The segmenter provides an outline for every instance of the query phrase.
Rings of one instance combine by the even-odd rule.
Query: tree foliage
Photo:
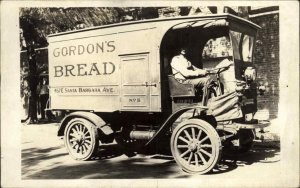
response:
[[[24,65],[24,69],[21,73],[22,79],[26,78],[27,83],[28,81],[28,91],[29,102],[28,119],[31,121],[37,121],[37,115],[38,97],[37,88],[39,75],[43,69],[37,65],[37,53],[35,49],[49,46],[48,45],[47,40],[47,36],[51,34],[89,27],[102,25],[130,20],[135,20],[149,18],[157,17],[157,8],[123,8],[105,7],[97,8],[99,7],[79,8],[53,8],[48,7],[44,8],[21,8],[19,12],[20,32],[20,43],[21,50],[27,50],[27,59],[28,65]],[[24,70],[28,67],[27,71]]]
[[[146,19],[157,18],[162,14],[165,14],[171,16],[180,14],[181,16],[188,15],[191,11],[191,7],[176,7],[176,11],[172,13],[172,8],[168,7],[110,7],[63,7],[53,7],[29,8],[20,8],[19,14],[20,28],[20,43],[21,50],[27,50],[27,60],[28,74],[26,74],[30,91],[29,104],[29,119],[36,119],[37,108],[36,110],[38,96],[36,90],[38,82],[38,77],[40,72],[46,68],[38,67],[37,60],[37,53],[36,48],[48,47],[47,36],[51,34],[79,29],[86,27],[91,27],[120,22]],[[203,7],[194,8],[194,13],[204,11]],[[210,8],[204,9],[209,12],[214,9]],[[165,12],[161,11],[163,9],[167,10]]]
[[[83,7],[79,8],[20,8],[20,27],[23,32],[24,38],[27,41],[28,36],[25,35],[30,34],[33,41],[34,40],[36,48],[45,47],[47,46],[47,36],[50,34],[74,30],[82,28],[82,24],[85,27],[90,27],[103,25],[131,20],[136,20],[153,18],[158,17],[157,11],[160,7],[134,8],[102,7],[90,7],[86,8]]]

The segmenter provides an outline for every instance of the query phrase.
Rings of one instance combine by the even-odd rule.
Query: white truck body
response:
[[[49,37],[49,72],[50,82],[51,104],[51,109],[89,110],[107,112],[122,110],[129,111],[135,110],[144,111],[151,111],[155,112],[160,111],[160,76],[159,51],[159,43],[162,37],[160,28],[156,26],[157,22],[124,26],[103,28],[88,31],[78,32],[53,37]]]

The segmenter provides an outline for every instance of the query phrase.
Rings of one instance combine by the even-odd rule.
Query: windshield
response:
[[[202,54],[202,58],[205,59],[221,58],[228,57],[232,56],[232,47],[230,42],[229,37],[225,36],[222,37],[214,38],[208,40],[204,46],[204,48]]]
[[[227,36],[223,36],[209,39],[204,46],[202,54],[202,58],[203,68],[205,69],[209,69],[221,67],[228,66],[228,63],[233,61],[233,50],[229,35],[225,35]],[[235,77],[234,66],[231,66],[219,75],[221,80],[224,87],[224,89],[223,87],[225,93],[227,92],[234,91],[235,87],[236,87],[235,82]],[[211,78],[215,80],[217,79],[216,75],[211,75]]]
[[[254,41],[254,37],[234,31],[230,31],[230,36],[231,38],[233,51],[234,59],[239,60],[245,62],[252,62],[252,54]]]

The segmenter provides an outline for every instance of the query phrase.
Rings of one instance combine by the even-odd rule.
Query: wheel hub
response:
[[[76,142],[79,144],[77,145],[82,145],[84,142],[85,138],[83,134],[78,133],[78,135],[76,137]]]
[[[197,141],[194,140],[190,142],[188,146],[189,150],[192,152],[196,152],[198,147],[198,145]]]

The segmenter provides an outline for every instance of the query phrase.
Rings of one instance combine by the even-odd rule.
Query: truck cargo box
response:
[[[146,112],[151,111],[156,112],[160,111],[160,68],[158,52],[159,42],[162,36],[160,35],[161,31],[155,25],[155,23],[143,23],[145,24],[121,25],[114,27],[102,27],[90,30],[53,35],[49,37],[49,71],[50,83],[51,109],[88,110],[106,112],[119,111],[117,110],[133,111],[137,110]]]

